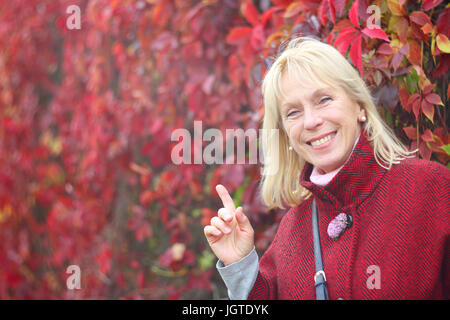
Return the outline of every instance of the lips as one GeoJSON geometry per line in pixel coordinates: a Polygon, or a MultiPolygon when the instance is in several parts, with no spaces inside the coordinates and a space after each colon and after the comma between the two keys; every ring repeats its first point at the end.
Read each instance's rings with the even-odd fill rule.
{"type": "Polygon", "coordinates": [[[325,137],[326,137],[331,134],[335,134],[338,132],[336,131],[332,131],[327,133],[326,133],[313,138],[307,141],[307,144],[310,145],[311,145],[311,142],[313,142],[317,140],[319,140],[325,137]]]}

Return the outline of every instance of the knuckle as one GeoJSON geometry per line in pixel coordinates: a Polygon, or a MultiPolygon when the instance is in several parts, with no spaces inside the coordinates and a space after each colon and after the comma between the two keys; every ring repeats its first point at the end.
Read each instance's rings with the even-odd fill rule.
{"type": "Polygon", "coordinates": [[[232,216],[230,210],[229,210],[225,208],[221,208],[219,211],[221,212],[217,214],[223,219],[227,218],[228,219],[232,216]]]}
{"type": "Polygon", "coordinates": [[[218,217],[216,216],[212,218],[211,221],[211,225],[215,226],[220,224],[223,221],[218,217]]]}

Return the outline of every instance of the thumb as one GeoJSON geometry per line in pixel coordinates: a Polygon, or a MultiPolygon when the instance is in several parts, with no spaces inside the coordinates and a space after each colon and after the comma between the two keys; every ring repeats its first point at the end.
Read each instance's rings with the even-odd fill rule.
{"type": "Polygon", "coordinates": [[[244,213],[243,208],[239,206],[236,210],[236,220],[240,228],[246,231],[252,231],[253,229],[248,218],[244,213]]]}

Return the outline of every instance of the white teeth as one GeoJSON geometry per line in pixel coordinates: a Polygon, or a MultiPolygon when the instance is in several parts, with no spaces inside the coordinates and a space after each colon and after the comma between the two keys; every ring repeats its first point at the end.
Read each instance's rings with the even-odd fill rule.
{"type": "Polygon", "coordinates": [[[316,140],[312,142],[311,143],[312,146],[318,146],[328,141],[333,137],[334,133],[331,134],[325,137],[318,140],[316,140]]]}

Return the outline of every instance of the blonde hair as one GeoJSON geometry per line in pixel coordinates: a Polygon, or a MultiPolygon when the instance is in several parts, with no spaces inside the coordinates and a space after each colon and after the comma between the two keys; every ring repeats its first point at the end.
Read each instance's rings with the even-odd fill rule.
{"type": "Polygon", "coordinates": [[[311,192],[300,185],[300,175],[306,161],[295,152],[288,152],[289,141],[283,127],[279,111],[279,104],[284,93],[280,85],[282,77],[286,71],[290,75],[301,76],[316,83],[322,83],[342,88],[351,99],[359,103],[365,111],[367,119],[362,128],[367,138],[372,144],[376,161],[380,166],[388,170],[395,164],[406,158],[411,156],[417,151],[409,151],[395,135],[393,131],[383,120],[378,112],[366,85],[357,72],[351,65],[335,48],[316,39],[305,37],[301,37],[290,41],[285,49],[276,59],[264,77],[262,88],[265,110],[262,134],[262,148],[265,161],[260,184],[261,196],[264,203],[271,209],[276,207],[284,209],[284,204],[291,206],[296,206],[311,196],[311,192]],[[279,134],[275,135],[271,134],[275,128],[279,134]]]}

